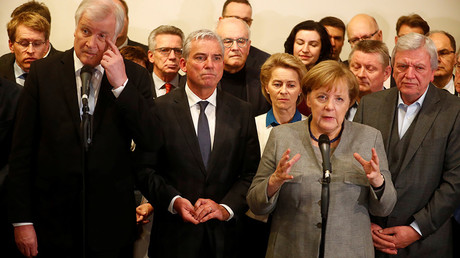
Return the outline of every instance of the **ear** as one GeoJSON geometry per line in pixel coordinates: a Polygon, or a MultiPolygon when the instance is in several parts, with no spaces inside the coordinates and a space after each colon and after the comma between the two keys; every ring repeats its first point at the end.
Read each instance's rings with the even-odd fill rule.
{"type": "Polygon", "coordinates": [[[386,67],[384,71],[384,81],[385,81],[390,77],[392,69],[390,65],[386,67]]]}
{"type": "Polygon", "coordinates": [[[307,94],[304,101],[305,101],[305,102],[307,106],[307,107],[311,109],[310,96],[310,94],[307,94]]]}
{"type": "Polygon", "coordinates": [[[154,53],[150,50],[148,50],[148,58],[149,62],[153,64],[154,62],[154,56],[153,58],[154,53]]]}
{"type": "Polygon", "coordinates": [[[11,53],[14,53],[13,45],[15,43],[10,41],[12,40],[8,40],[9,50],[10,48],[11,53]]]}
{"type": "Polygon", "coordinates": [[[268,87],[267,84],[264,88],[267,94],[269,95],[268,87]]]}
{"type": "Polygon", "coordinates": [[[187,72],[186,66],[186,62],[188,62],[182,57],[179,62],[180,69],[185,73],[187,72]]]}

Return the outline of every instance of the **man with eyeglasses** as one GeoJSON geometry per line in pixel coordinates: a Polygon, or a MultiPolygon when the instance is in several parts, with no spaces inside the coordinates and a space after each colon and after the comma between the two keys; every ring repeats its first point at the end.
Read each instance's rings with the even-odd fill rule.
{"type": "MultiPolygon", "coordinates": [[[[236,18],[243,20],[250,28],[253,22],[252,15],[252,7],[248,0],[228,0],[224,3],[222,11],[222,16],[218,19],[229,18],[231,17],[236,18]]],[[[270,55],[267,53],[252,45],[251,45],[249,49],[249,53],[246,62],[249,66],[254,67],[259,70],[263,64],[270,55]]]]}
{"type": "Polygon", "coordinates": [[[377,257],[388,257],[393,254],[397,257],[452,257],[452,215],[454,211],[460,204],[460,102],[457,97],[431,84],[438,64],[436,47],[430,38],[417,33],[410,33],[399,38],[392,55],[392,64],[397,87],[367,95],[362,98],[354,120],[381,130],[389,166],[397,193],[397,201],[391,214],[386,217],[373,217],[371,228],[372,236],[377,257]]]}
{"type": "Polygon", "coordinates": [[[152,92],[154,98],[164,95],[174,89],[185,84],[185,77],[179,74],[179,62],[182,56],[182,45],[184,37],[183,31],[174,26],[168,25],[161,25],[151,32],[148,39],[149,43],[149,48],[148,55],[149,61],[153,64],[152,81],[153,85],[152,92]]]}
{"type": "Polygon", "coordinates": [[[216,28],[216,32],[222,39],[225,47],[224,60],[224,73],[220,82],[223,90],[251,104],[253,109],[253,115],[256,116],[267,112],[270,108],[269,104],[261,93],[260,76],[260,68],[249,65],[247,60],[251,43],[249,26],[240,19],[231,17],[220,19],[216,28]]]}
{"type": "Polygon", "coordinates": [[[50,28],[49,22],[42,16],[37,13],[31,12],[24,12],[13,17],[7,25],[7,29],[9,40],[8,42],[10,50],[14,55],[14,59],[8,62],[2,62],[0,65],[0,76],[17,83],[23,86],[32,62],[45,56],[48,51],[50,46],[49,42],[50,28]]]}
{"type": "Polygon", "coordinates": [[[427,35],[434,43],[436,47],[438,56],[438,67],[434,75],[434,79],[432,83],[437,87],[448,91],[452,94],[458,96],[458,93],[455,88],[454,81],[454,77],[453,73],[456,62],[455,57],[456,43],[455,39],[452,35],[447,32],[443,31],[430,31],[427,35]]]}
{"type": "Polygon", "coordinates": [[[356,43],[362,40],[377,40],[382,41],[382,31],[380,30],[375,18],[366,14],[358,14],[351,19],[347,26],[347,31],[348,41],[352,49],[356,43]]]}

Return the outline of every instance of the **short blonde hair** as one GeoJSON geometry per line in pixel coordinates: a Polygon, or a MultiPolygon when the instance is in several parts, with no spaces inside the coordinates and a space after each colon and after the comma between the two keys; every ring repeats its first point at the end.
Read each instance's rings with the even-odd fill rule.
{"type": "Polygon", "coordinates": [[[45,41],[49,40],[50,30],[50,25],[48,21],[44,17],[37,13],[31,12],[23,12],[13,17],[7,25],[7,31],[9,39],[12,42],[16,41],[16,31],[19,25],[23,25],[33,30],[44,33],[45,41]]]}
{"type": "MultiPolygon", "coordinates": [[[[270,97],[264,88],[268,85],[272,75],[273,70],[280,67],[294,70],[298,74],[299,78],[299,84],[307,72],[306,66],[302,63],[300,59],[290,54],[284,53],[277,53],[270,56],[262,66],[260,75],[261,89],[262,93],[269,103],[272,104],[270,97]]],[[[297,100],[297,105],[304,99],[303,88],[302,84],[300,84],[301,90],[301,94],[297,100]]]]}
{"type": "Polygon", "coordinates": [[[306,96],[314,90],[318,89],[324,86],[326,86],[328,90],[334,88],[340,82],[345,82],[348,87],[349,96],[350,100],[350,106],[355,102],[359,93],[359,85],[357,80],[353,73],[343,64],[333,60],[328,60],[320,63],[316,65],[311,69],[306,74],[302,81],[302,89],[305,96],[306,96]]]}

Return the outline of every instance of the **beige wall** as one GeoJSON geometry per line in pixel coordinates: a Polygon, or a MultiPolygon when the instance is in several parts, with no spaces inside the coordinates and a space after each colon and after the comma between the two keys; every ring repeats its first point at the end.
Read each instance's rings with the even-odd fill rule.
{"type": "MultiPolygon", "coordinates": [[[[412,13],[419,13],[428,22],[432,29],[445,30],[451,33],[457,40],[460,46],[460,0],[439,0],[435,1],[421,0],[383,0],[379,1],[367,0],[320,0],[316,1],[296,0],[250,0],[253,7],[252,41],[254,45],[270,53],[284,52],[283,44],[293,26],[304,20],[312,19],[317,21],[325,16],[331,15],[340,18],[346,23],[357,13],[366,13],[374,16],[383,32],[383,37],[391,52],[394,45],[395,25],[398,17],[412,13]]],[[[213,29],[221,11],[224,0],[127,0],[130,20],[129,37],[134,40],[147,44],[147,37],[151,30],[162,24],[169,24],[177,26],[187,34],[194,30],[204,28],[213,29]]],[[[65,50],[73,46],[74,14],[80,0],[38,0],[45,3],[51,11],[52,21],[51,41],[58,50],[65,50]]],[[[6,25],[10,18],[10,14],[15,7],[25,2],[25,0],[1,0],[0,21],[4,32],[0,34],[0,54],[9,52],[6,25]]],[[[342,59],[346,60],[350,49],[347,41],[341,55],[342,59]]]]}

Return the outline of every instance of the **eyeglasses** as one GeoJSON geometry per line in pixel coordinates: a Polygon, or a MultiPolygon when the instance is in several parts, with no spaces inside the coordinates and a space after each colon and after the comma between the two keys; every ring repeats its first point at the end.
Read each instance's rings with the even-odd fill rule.
{"type": "Polygon", "coordinates": [[[22,47],[23,49],[27,49],[31,44],[33,48],[39,48],[43,47],[46,42],[47,41],[32,41],[22,40],[20,41],[15,41],[15,43],[16,43],[22,47]]]}
{"type": "Polygon", "coordinates": [[[455,53],[455,51],[451,51],[447,49],[444,49],[437,52],[437,53],[439,57],[442,57],[455,53]]]}
{"type": "Polygon", "coordinates": [[[225,38],[224,40],[223,38],[223,43],[226,48],[231,48],[234,42],[236,42],[238,47],[242,48],[246,46],[248,41],[248,39],[244,38],[230,39],[232,38],[225,38]]]}
{"type": "Polygon", "coordinates": [[[369,40],[370,39],[379,32],[379,30],[378,28],[375,32],[370,35],[366,35],[361,37],[357,37],[349,39],[348,42],[351,44],[355,44],[359,41],[365,40],[369,40]]]}
{"type": "Polygon", "coordinates": [[[160,48],[156,48],[155,51],[158,51],[161,55],[165,56],[169,56],[172,50],[173,51],[174,51],[175,56],[181,56],[183,51],[183,50],[179,48],[175,48],[164,47],[160,48]]]}
{"type": "Polygon", "coordinates": [[[242,20],[248,24],[248,26],[251,26],[253,19],[249,18],[245,18],[237,16],[223,16],[223,18],[236,18],[242,20]]]}

